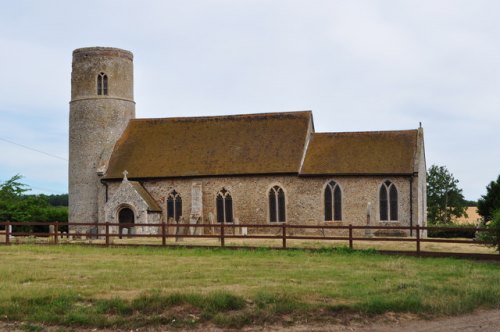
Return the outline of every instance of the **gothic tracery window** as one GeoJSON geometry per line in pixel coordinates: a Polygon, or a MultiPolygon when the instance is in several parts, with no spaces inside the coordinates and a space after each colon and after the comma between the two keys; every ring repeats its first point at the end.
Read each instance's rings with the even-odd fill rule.
{"type": "Polygon", "coordinates": [[[233,223],[233,210],[232,197],[230,193],[224,188],[217,194],[216,201],[217,223],[233,223]]]}
{"type": "Polygon", "coordinates": [[[108,78],[106,74],[102,72],[97,76],[97,94],[100,95],[108,95],[108,78]]]}
{"type": "Polygon", "coordinates": [[[386,181],[380,186],[379,197],[379,203],[380,221],[398,221],[398,193],[395,185],[390,181],[386,181]]]}
{"type": "Polygon", "coordinates": [[[179,193],[174,190],[168,195],[167,200],[167,221],[171,218],[178,222],[180,218],[182,215],[182,199],[179,193]]]}
{"type": "Polygon", "coordinates": [[[333,220],[338,221],[342,221],[342,193],[339,185],[335,181],[331,181],[325,186],[324,197],[324,205],[325,221],[331,221],[333,220]]]}
{"type": "Polygon", "coordinates": [[[285,194],[282,188],[278,186],[273,186],[269,191],[268,195],[269,203],[269,218],[270,222],[285,222],[286,220],[285,194]]]}

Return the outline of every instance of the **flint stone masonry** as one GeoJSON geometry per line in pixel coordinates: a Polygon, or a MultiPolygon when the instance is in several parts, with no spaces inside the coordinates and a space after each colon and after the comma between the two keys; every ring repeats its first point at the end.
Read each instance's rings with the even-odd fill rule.
{"type": "Polygon", "coordinates": [[[73,61],[72,65],[69,140],[69,222],[97,223],[99,219],[99,210],[103,211],[101,204],[103,203],[103,187],[100,183],[100,177],[105,171],[114,145],[131,119],[135,118],[135,103],[133,99],[133,74],[132,53],[127,51],[113,48],[94,47],[78,49],[73,52],[73,61]],[[97,95],[97,76],[102,72],[108,76],[108,95],[97,95]]]}
{"type": "MultiPolygon", "coordinates": [[[[125,178],[119,185],[114,192],[110,193],[110,198],[104,207],[105,222],[114,223],[120,223],[118,218],[120,210],[124,208],[130,208],[134,213],[135,218],[134,223],[139,224],[157,224],[161,222],[161,214],[148,212],[149,205],[135,189],[131,182],[125,178]]],[[[143,234],[158,234],[161,227],[155,226],[148,227],[146,226],[135,226],[130,231],[130,233],[143,234]]],[[[110,233],[119,233],[119,227],[117,226],[110,226],[110,233]]]]}
{"type": "MultiPolygon", "coordinates": [[[[192,190],[193,183],[202,183],[204,216],[209,223],[218,224],[214,222],[216,211],[216,195],[224,187],[230,192],[233,200],[233,214],[242,225],[249,224],[269,224],[268,197],[268,192],[271,187],[278,185],[284,190],[285,194],[287,223],[303,224],[346,225],[367,225],[367,203],[372,201],[371,212],[371,225],[410,226],[410,183],[413,178],[406,176],[374,176],[356,177],[350,176],[320,177],[274,176],[253,176],[251,177],[210,177],[191,179],[159,180],[143,182],[143,186],[161,206],[164,216],[166,215],[166,204],[165,199],[172,190],[176,190],[182,198],[183,204],[183,215],[188,215],[191,210],[192,190]],[[398,191],[398,221],[380,221],[379,214],[379,189],[384,180],[389,180],[395,184],[398,191]],[[342,221],[324,221],[324,189],[327,183],[332,180],[336,181],[342,189],[342,221]]],[[[108,186],[110,197],[121,197],[121,202],[129,201],[119,192],[122,185],[112,181],[108,186]]],[[[424,210],[418,207],[422,204],[417,195],[413,194],[413,223],[422,218],[419,214],[424,210]]],[[[335,230],[325,234],[345,234],[347,231],[335,230]]],[[[248,233],[256,233],[255,228],[249,228],[248,233]]],[[[263,227],[257,232],[267,232],[263,227]]],[[[209,234],[210,230],[205,228],[204,232],[209,234]]]]}

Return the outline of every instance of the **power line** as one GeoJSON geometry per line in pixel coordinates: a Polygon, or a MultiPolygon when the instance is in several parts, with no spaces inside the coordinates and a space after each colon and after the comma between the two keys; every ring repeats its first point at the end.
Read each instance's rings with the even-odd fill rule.
{"type": "Polygon", "coordinates": [[[17,143],[7,139],[3,138],[0,137],[0,140],[3,141],[7,142],[14,145],[22,147],[26,149],[40,153],[51,157],[54,158],[66,161],[68,161],[67,159],[53,154],[49,153],[33,148],[27,146],[22,144],[17,143]]]}

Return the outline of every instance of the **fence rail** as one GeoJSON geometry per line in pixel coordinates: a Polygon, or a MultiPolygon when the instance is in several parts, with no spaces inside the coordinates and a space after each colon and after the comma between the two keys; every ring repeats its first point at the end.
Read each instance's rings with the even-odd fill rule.
{"type": "MultiPolygon", "coordinates": [[[[455,239],[431,238],[422,237],[422,233],[427,230],[458,231],[471,229],[466,227],[424,227],[417,225],[412,227],[406,226],[381,226],[335,225],[306,225],[279,223],[281,224],[231,224],[227,223],[205,224],[193,224],[163,223],[147,224],[135,223],[131,224],[119,223],[102,223],[34,222],[0,222],[0,228],[5,228],[0,234],[5,236],[5,240],[1,244],[12,244],[12,238],[33,237],[47,237],[53,239],[47,243],[58,244],[60,238],[65,237],[69,238],[82,237],[93,239],[104,239],[103,245],[108,246],[113,244],[112,239],[117,237],[138,238],[152,238],[161,239],[161,246],[167,246],[167,239],[180,238],[218,239],[222,248],[226,246],[226,239],[262,239],[281,240],[281,248],[286,249],[288,240],[325,240],[346,241],[352,250],[354,246],[354,241],[368,241],[381,242],[385,241],[404,242],[415,242],[415,251],[397,251],[379,250],[379,252],[389,254],[400,254],[422,256],[450,256],[500,260],[500,254],[464,253],[421,251],[421,243],[477,244],[490,244],[489,242],[473,239],[469,240],[455,239]],[[294,235],[291,231],[298,229],[335,230],[347,230],[347,236],[294,235]],[[384,230],[409,231],[415,237],[407,237],[369,236],[375,230],[384,230]],[[125,235],[121,233],[121,228],[131,228],[140,227],[156,228],[157,234],[141,234],[131,233],[125,235]],[[236,234],[235,229],[240,229],[240,233],[243,228],[250,229],[275,229],[275,234],[261,234],[257,233],[241,234],[236,234]],[[33,232],[33,226],[42,226],[50,228],[48,232],[33,232]],[[197,234],[196,228],[208,228],[211,234],[197,234]],[[24,228],[31,227],[31,231],[13,231],[13,226],[24,228]],[[354,236],[354,230],[365,230],[365,236],[354,236]],[[92,227],[94,231],[80,231],[82,227],[92,227]],[[119,228],[119,232],[111,232],[111,227],[119,228]],[[227,229],[233,229],[232,234],[227,232],[227,229]],[[169,229],[176,230],[169,233],[169,229]],[[178,234],[181,230],[185,234],[178,234]],[[62,232],[63,227],[67,232],[62,232]]],[[[487,228],[475,228],[477,232],[495,233],[495,230],[487,228]]],[[[500,246],[500,233],[497,237],[499,248],[500,246]]],[[[229,246],[233,248],[240,248],[237,246],[229,246]]],[[[189,245],[190,248],[198,245],[189,245]]]]}

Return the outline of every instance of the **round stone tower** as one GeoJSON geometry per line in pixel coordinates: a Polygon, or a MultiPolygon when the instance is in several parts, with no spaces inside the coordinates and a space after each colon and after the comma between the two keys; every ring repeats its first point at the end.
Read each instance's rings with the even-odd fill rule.
{"type": "Polygon", "coordinates": [[[133,94],[133,54],[129,51],[113,48],[101,47],[75,49],[73,53],[71,81],[71,93],[69,129],[69,222],[97,223],[102,212],[100,207],[105,203],[106,194],[104,185],[100,183],[100,178],[105,171],[114,145],[131,119],[135,118],[135,104],[133,94]]]}

